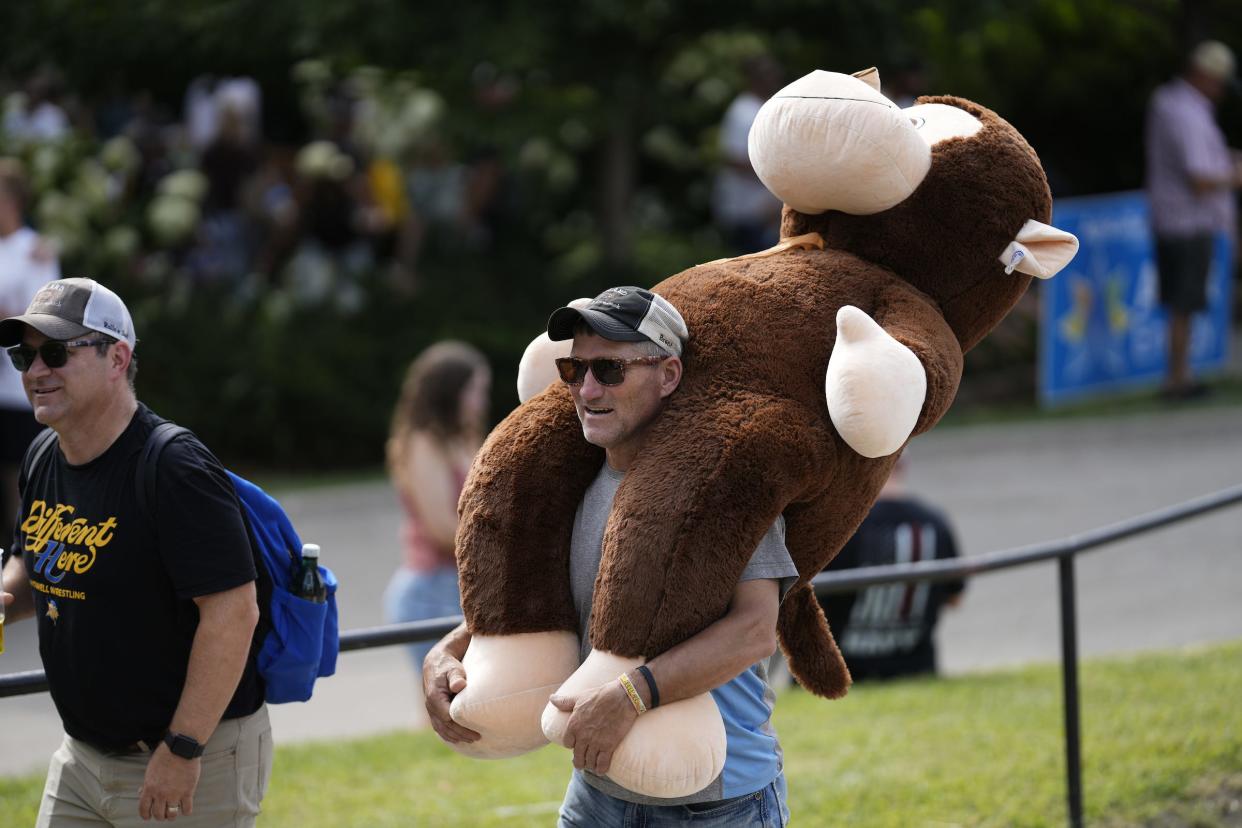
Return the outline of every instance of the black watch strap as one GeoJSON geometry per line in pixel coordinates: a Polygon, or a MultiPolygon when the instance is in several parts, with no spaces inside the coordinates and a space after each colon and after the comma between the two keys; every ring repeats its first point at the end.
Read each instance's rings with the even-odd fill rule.
{"type": "Polygon", "coordinates": [[[174,755],[187,759],[193,759],[202,756],[205,748],[196,740],[188,736],[170,731],[164,736],[163,741],[174,755]]]}

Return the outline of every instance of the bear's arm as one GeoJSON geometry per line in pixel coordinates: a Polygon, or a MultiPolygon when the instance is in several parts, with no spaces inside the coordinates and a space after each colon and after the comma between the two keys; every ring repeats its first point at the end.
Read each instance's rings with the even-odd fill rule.
{"type": "Polygon", "coordinates": [[[502,635],[532,632],[577,631],[577,617],[569,592],[569,546],[574,519],[581,497],[603,464],[603,451],[585,442],[568,389],[558,383],[517,408],[493,430],[474,461],[460,500],[456,550],[464,616],[471,634],[502,635]]]}
{"type": "Polygon", "coordinates": [[[959,341],[937,307],[925,296],[904,282],[896,282],[882,288],[877,296],[873,318],[888,334],[911,350],[918,358],[926,373],[927,387],[925,401],[911,436],[926,432],[944,415],[955,397],[963,369],[963,354],[959,341]]]}

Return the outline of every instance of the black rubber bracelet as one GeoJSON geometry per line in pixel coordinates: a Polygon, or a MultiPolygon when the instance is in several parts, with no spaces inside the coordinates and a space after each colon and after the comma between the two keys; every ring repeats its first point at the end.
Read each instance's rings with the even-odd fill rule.
{"type": "Polygon", "coordinates": [[[658,688],[651,672],[645,665],[639,665],[636,670],[643,676],[650,690],[651,698],[651,702],[648,706],[649,709],[653,709],[659,706],[660,701],[658,688]]]}

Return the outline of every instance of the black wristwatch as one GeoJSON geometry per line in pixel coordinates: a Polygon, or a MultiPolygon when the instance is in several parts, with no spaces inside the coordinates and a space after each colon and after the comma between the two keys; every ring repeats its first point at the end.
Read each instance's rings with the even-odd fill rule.
{"type": "Polygon", "coordinates": [[[164,737],[163,741],[174,755],[186,759],[194,759],[203,755],[205,747],[196,740],[186,735],[169,731],[164,737]]]}

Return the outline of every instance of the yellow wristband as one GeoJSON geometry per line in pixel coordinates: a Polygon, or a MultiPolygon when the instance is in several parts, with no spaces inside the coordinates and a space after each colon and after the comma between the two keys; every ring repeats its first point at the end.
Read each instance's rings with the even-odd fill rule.
{"type": "Polygon", "coordinates": [[[624,673],[619,676],[619,680],[628,696],[637,713],[641,715],[648,711],[634,685],[627,674],[624,673]]]}

